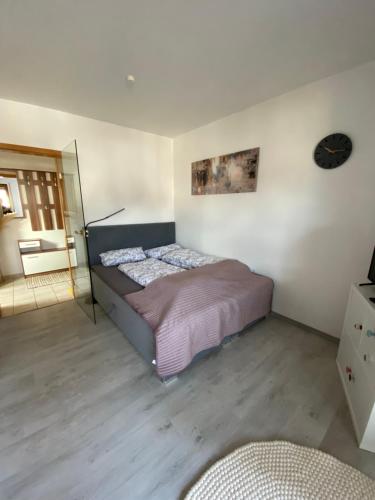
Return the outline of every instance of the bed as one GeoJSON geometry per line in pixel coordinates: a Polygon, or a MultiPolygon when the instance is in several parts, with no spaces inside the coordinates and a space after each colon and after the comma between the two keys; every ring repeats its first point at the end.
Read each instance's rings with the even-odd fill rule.
{"type": "MultiPolygon", "coordinates": [[[[246,266],[236,261],[227,260],[221,263],[204,266],[199,270],[187,271],[156,280],[145,288],[138,284],[115,267],[103,267],[99,254],[106,251],[139,246],[148,249],[175,243],[175,222],[160,223],[113,226],[95,226],[90,228],[88,243],[94,298],[147,363],[154,367],[159,378],[166,380],[176,375],[192,363],[221,346],[225,342],[268,314],[271,309],[273,282],[268,278],[262,277],[250,272],[246,266]],[[217,330],[210,319],[203,328],[211,329],[211,340],[207,343],[199,343],[200,337],[196,334],[199,324],[192,333],[198,340],[194,348],[194,342],[183,346],[184,331],[181,335],[181,350],[173,328],[169,328],[169,335],[160,336],[154,318],[160,318],[169,302],[175,302],[183,310],[185,280],[189,282],[190,290],[186,284],[188,296],[194,296],[194,291],[211,279],[208,271],[228,276],[233,267],[239,278],[245,267],[254,285],[252,295],[256,295],[257,304],[245,325],[243,320],[226,326],[220,336],[215,334],[220,328],[221,322],[217,323],[217,330]],[[234,324],[241,324],[241,328],[233,332],[234,324]],[[159,316],[154,314],[154,310],[160,309],[159,316]],[[185,349],[185,358],[181,354],[182,348],[185,349]],[[179,291],[183,295],[178,299],[179,291]],[[164,303],[158,303],[164,297],[164,303]],[[165,363],[161,362],[164,354],[165,363]]],[[[214,285],[207,291],[211,298],[211,307],[215,302],[215,294],[221,290],[219,286],[214,285]]],[[[241,311],[234,308],[235,300],[230,304],[233,317],[239,316],[241,311]]],[[[176,325],[174,316],[170,316],[166,321],[176,325]]],[[[192,316],[185,321],[187,330],[190,322],[195,317],[192,316]]],[[[198,303],[193,300],[191,307],[197,307],[198,303]]],[[[221,317],[224,324],[226,315],[222,313],[221,317]]],[[[225,302],[223,311],[227,311],[225,302]]]]}

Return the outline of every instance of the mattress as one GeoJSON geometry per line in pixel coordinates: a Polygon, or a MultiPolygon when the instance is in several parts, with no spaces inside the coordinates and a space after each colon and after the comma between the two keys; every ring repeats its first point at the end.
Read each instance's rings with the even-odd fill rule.
{"type": "MultiPolygon", "coordinates": [[[[157,356],[156,336],[157,337],[163,342],[163,335],[155,336],[152,325],[137,310],[130,302],[140,296],[137,292],[152,294],[155,286],[160,287],[161,280],[156,280],[145,288],[138,284],[114,267],[105,267],[101,265],[93,265],[92,270],[93,295],[104,311],[122,331],[124,335],[149,365],[154,366],[157,356]]],[[[165,371],[157,370],[159,377],[164,380],[178,373],[192,361],[198,360],[210,352],[219,348],[222,338],[219,338],[213,347],[209,346],[200,346],[193,352],[189,352],[187,363],[183,366],[175,366],[178,359],[173,356],[173,366],[165,371]]],[[[263,310],[254,311],[254,301],[250,300],[250,308],[246,306],[246,312],[249,308],[253,314],[251,318],[244,317],[244,322],[248,323],[245,327],[236,325],[229,333],[224,332],[224,338],[232,337],[233,331],[240,332],[266,315],[269,311],[269,306],[263,310]]],[[[157,293],[156,299],[163,298],[167,304],[172,302],[179,296],[187,291],[181,288],[181,294],[173,293],[172,300],[162,284],[162,291],[157,293]]],[[[179,280],[183,275],[190,276],[190,271],[186,273],[179,273],[168,276],[165,280],[179,280]]],[[[152,300],[146,301],[146,305],[151,308],[151,314],[154,315],[156,301],[154,297],[152,300]]],[[[216,266],[220,264],[214,264],[191,271],[192,274],[202,272],[212,266],[216,266]]],[[[189,296],[187,301],[182,298],[183,305],[189,305],[190,296],[194,298],[198,294],[192,294],[187,290],[189,296]]],[[[213,295],[220,292],[221,287],[214,286],[213,295]]],[[[194,309],[191,316],[196,321],[194,309]]],[[[174,344],[167,339],[167,346],[174,344]]],[[[185,323],[189,326],[191,317],[185,323]]],[[[198,341],[205,336],[197,336],[198,341]]],[[[263,298],[255,297],[258,302],[263,298]]],[[[234,314],[237,318],[242,315],[234,314]]],[[[177,326],[180,328],[181,320],[177,326]]],[[[225,315],[230,319],[231,315],[225,315]]],[[[205,324],[202,330],[206,330],[205,324]]]]}
{"type": "Polygon", "coordinates": [[[156,345],[156,367],[159,377],[169,377],[185,369],[199,352],[216,347],[221,344],[225,337],[235,334],[251,323],[267,315],[271,309],[273,281],[269,278],[252,273],[246,265],[238,261],[228,259],[184,272],[177,273],[155,280],[142,290],[125,296],[127,302],[149,325],[154,333],[156,345]]]}
{"type": "Polygon", "coordinates": [[[118,270],[116,266],[106,267],[102,265],[98,264],[99,265],[93,265],[92,269],[104,283],[110,287],[114,292],[123,298],[126,295],[131,293],[138,292],[144,288],[123,273],[118,270]]]}

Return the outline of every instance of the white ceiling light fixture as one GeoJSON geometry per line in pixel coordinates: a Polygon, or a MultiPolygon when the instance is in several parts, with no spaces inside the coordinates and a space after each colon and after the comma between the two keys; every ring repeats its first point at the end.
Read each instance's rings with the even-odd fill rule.
{"type": "Polygon", "coordinates": [[[130,74],[127,76],[127,81],[131,83],[134,83],[135,82],[135,78],[134,75],[130,74]]]}

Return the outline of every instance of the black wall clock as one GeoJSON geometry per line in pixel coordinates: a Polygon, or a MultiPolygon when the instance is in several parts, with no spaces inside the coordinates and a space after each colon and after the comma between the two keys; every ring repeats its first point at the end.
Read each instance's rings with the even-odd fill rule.
{"type": "Polygon", "coordinates": [[[332,169],[340,166],[350,157],[352,150],[352,143],[350,138],[344,134],[340,133],[336,133],[325,137],[317,145],[314,152],[314,160],[319,167],[326,169],[332,169]]]}

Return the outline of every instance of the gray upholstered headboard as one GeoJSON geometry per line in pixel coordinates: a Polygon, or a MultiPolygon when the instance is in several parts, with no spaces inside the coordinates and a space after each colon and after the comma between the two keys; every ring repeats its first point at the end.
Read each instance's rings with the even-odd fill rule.
{"type": "Polygon", "coordinates": [[[175,243],[175,222],[167,222],[165,223],[151,223],[141,224],[90,226],[88,229],[88,248],[90,265],[100,264],[100,253],[110,250],[140,246],[146,249],[169,244],[175,243]]]}

